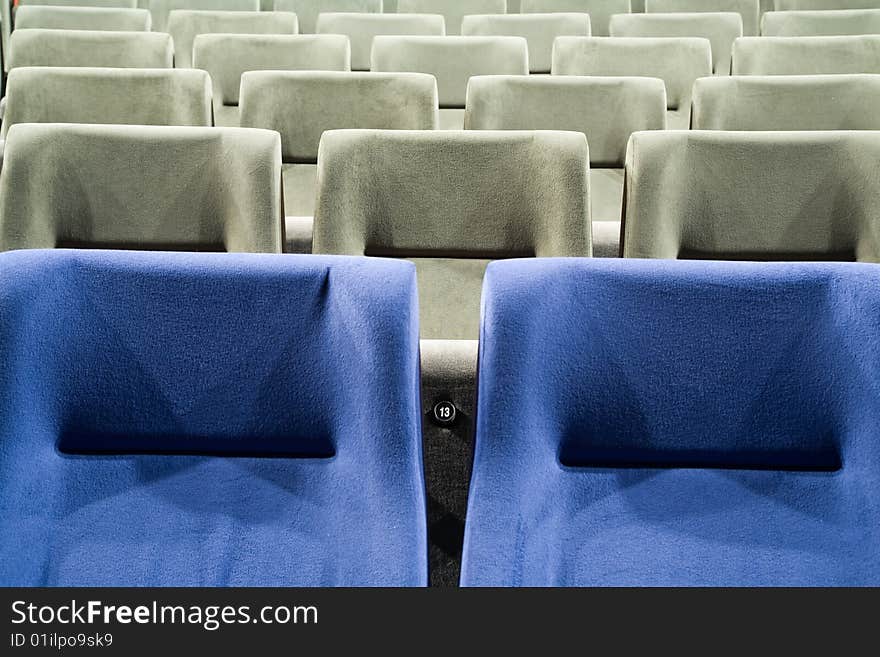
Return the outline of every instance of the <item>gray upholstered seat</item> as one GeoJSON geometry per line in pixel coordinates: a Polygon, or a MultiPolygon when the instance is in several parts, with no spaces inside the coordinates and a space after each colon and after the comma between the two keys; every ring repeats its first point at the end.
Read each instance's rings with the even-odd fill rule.
{"type": "Polygon", "coordinates": [[[339,12],[346,13],[380,14],[383,10],[383,0],[274,0],[274,11],[287,11],[296,13],[299,19],[301,33],[307,34],[317,32],[317,23],[321,13],[339,12]]]}
{"type": "Polygon", "coordinates": [[[168,22],[168,30],[174,42],[175,52],[175,68],[192,68],[193,42],[199,34],[296,34],[298,30],[297,16],[289,12],[206,11],[201,10],[175,10],[170,12],[168,22]]]}
{"type": "Polygon", "coordinates": [[[437,37],[415,36],[376,36],[373,42],[371,70],[381,72],[422,72],[434,75],[437,80],[440,109],[440,129],[458,129],[462,127],[468,79],[472,76],[491,74],[528,74],[528,53],[526,40],[521,37],[473,37],[457,36],[437,37]]]}
{"type": "Polygon", "coordinates": [[[877,8],[877,0],[775,0],[775,9],[779,11],[827,10],[860,9],[877,8]]]}
{"type": "Polygon", "coordinates": [[[623,192],[623,169],[628,138],[636,130],[664,130],[666,122],[665,87],[661,79],[629,77],[530,76],[477,76],[470,80],[464,128],[483,130],[570,130],[583,132],[588,139],[590,158],[590,187],[592,226],[593,256],[614,257],[618,255],[623,192]]]}
{"type": "Polygon", "coordinates": [[[398,0],[396,13],[436,14],[442,14],[445,19],[446,33],[450,35],[461,35],[461,24],[464,16],[472,14],[503,14],[507,12],[506,0],[398,0]]]}
{"type": "Polygon", "coordinates": [[[17,67],[10,72],[7,85],[7,104],[0,136],[4,137],[11,126],[20,123],[90,123],[146,125],[211,126],[211,83],[207,72],[194,70],[55,67],[17,67]]]}
{"type": "Polygon", "coordinates": [[[742,20],[743,34],[747,36],[757,36],[759,32],[760,0],[645,0],[645,12],[650,13],[725,12],[735,12],[741,14],[742,20]]]}
{"type": "Polygon", "coordinates": [[[880,35],[864,35],[858,36],[774,37],[744,37],[734,42],[732,70],[734,75],[807,75],[861,73],[880,73],[880,35]]]}
{"type": "Polygon", "coordinates": [[[228,128],[24,123],[13,126],[7,134],[0,183],[0,250],[73,246],[99,248],[280,252],[282,243],[281,172],[280,137],[271,131],[228,128]]]}
{"type": "Polygon", "coordinates": [[[733,76],[725,78],[702,78],[696,81],[694,88],[692,117],[693,129],[728,130],[880,130],[880,75],[851,75],[787,76],[733,76]]]}
{"type": "Polygon", "coordinates": [[[880,188],[876,183],[880,162],[880,131],[729,132],[728,131],[645,131],[633,134],[627,152],[624,239],[623,252],[625,257],[686,258],[757,260],[839,260],[880,261],[880,188]]]}
{"type": "Polygon", "coordinates": [[[370,71],[371,50],[374,37],[381,35],[439,36],[445,35],[445,25],[443,16],[438,14],[382,14],[360,13],[320,13],[317,24],[317,33],[342,34],[349,38],[351,45],[351,69],[355,71],[370,71]]]}
{"type": "Polygon", "coordinates": [[[173,49],[171,37],[167,34],[156,32],[127,32],[105,31],[27,29],[14,31],[11,38],[9,65],[10,69],[22,66],[43,66],[141,68],[168,68],[172,66],[173,49]]]}
{"type": "Polygon", "coordinates": [[[667,110],[667,127],[684,129],[688,127],[692,85],[697,78],[711,75],[712,69],[711,43],[706,39],[691,37],[672,38],[582,37],[560,37],[555,41],[552,70],[553,75],[620,76],[657,77],[664,80],[666,88],[667,110]]]}
{"type": "Polygon", "coordinates": [[[610,24],[611,35],[615,37],[703,37],[711,42],[713,65],[713,72],[717,75],[729,75],[731,66],[731,54],[734,41],[742,35],[742,20],[740,14],[733,12],[716,13],[702,12],[688,13],[646,14],[623,14],[612,17],[610,24]]]}
{"type": "Polygon", "coordinates": [[[260,11],[260,0],[149,0],[149,6],[153,19],[153,29],[157,31],[166,31],[170,12],[174,10],[236,11],[260,11]]]}
{"type": "Polygon", "coordinates": [[[15,13],[15,29],[61,29],[127,31],[151,31],[151,15],[147,9],[111,7],[73,7],[26,5],[18,8],[15,13]]]}
{"type": "Polygon", "coordinates": [[[590,256],[589,160],[586,139],[582,133],[545,131],[407,131],[338,130],[323,133],[318,160],[318,188],[313,251],[319,253],[379,255],[410,258],[418,265],[421,335],[427,339],[474,339],[478,335],[480,290],[483,273],[488,260],[520,256],[590,256]]]}
{"type": "Polygon", "coordinates": [[[631,12],[630,0],[521,0],[521,14],[566,12],[571,13],[586,13],[590,16],[592,36],[609,36],[609,22],[612,15],[631,12]]]}
{"type": "Polygon", "coordinates": [[[800,11],[777,11],[765,13],[762,18],[762,35],[767,36],[821,36],[875,34],[880,34],[880,2],[877,9],[800,11]]]}
{"type": "Polygon", "coordinates": [[[507,14],[469,15],[464,17],[461,30],[463,36],[519,36],[526,39],[528,46],[529,68],[531,73],[549,73],[551,68],[552,50],[554,39],[559,36],[591,36],[590,16],[585,13],[547,13],[545,14],[507,14]]]}
{"type": "Polygon", "coordinates": [[[212,77],[214,100],[214,124],[220,126],[239,126],[239,94],[242,74],[247,71],[266,70],[326,70],[349,71],[349,45],[347,37],[340,35],[230,35],[203,34],[195,37],[193,67],[207,70],[212,77]]]}
{"type": "Polygon", "coordinates": [[[241,88],[241,126],[276,130],[281,134],[282,146],[285,214],[287,218],[287,250],[293,252],[309,252],[311,248],[312,219],[314,214],[318,152],[321,135],[327,130],[345,128],[397,129],[404,130],[433,130],[437,123],[437,93],[435,80],[431,75],[416,73],[321,72],[296,72],[265,71],[243,73],[241,88]]]}

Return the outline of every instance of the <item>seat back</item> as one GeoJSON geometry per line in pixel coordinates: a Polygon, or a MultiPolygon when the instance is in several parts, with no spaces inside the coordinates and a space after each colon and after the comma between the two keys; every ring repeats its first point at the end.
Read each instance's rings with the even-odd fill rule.
{"type": "Polygon", "coordinates": [[[173,61],[173,47],[171,37],[167,34],[156,32],[118,32],[114,31],[26,29],[14,31],[11,37],[10,48],[9,69],[25,66],[101,67],[130,68],[171,68],[173,61]]]}
{"type": "Polygon", "coordinates": [[[810,75],[864,73],[880,73],[880,35],[853,36],[779,37],[744,37],[734,42],[732,68],[733,75],[810,75]]]}
{"type": "Polygon", "coordinates": [[[507,14],[473,15],[465,16],[462,23],[462,36],[519,36],[525,38],[528,45],[529,67],[531,73],[550,73],[553,43],[557,36],[590,36],[590,16],[585,13],[549,13],[547,14],[507,14]]]}
{"type": "Polygon", "coordinates": [[[22,67],[11,70],[7,83],[8,98],[0,137],[5,137],[11,126],[20,123],[89,123],[145,125],[211,126],[211,86],[209,76],[203,71],[185,71],[170,69],[133,69],[42,67],[22,67]]]}
{"type": "Polygon", "coordinates": [[[730,132],[718,131],[654,131],[633,134],[627,153],[623,255],[629,257],[765,260],[838,260],[880,261],[880,189],[872,184],[880,157],[880,131],[730,132]]]}
{"type": "Polygon", "coordinates": [[[609,22],[612,15],[628,13],[632,10],[630,0],[521,0],[521,13],[525,14],[538,13],[552,13],[561,12],[586,13],[590,16],[592,36],[609,36],[609,22]]]}
{"type": "Polygon", "coordinates": [[[85,30],[127,31],[151,31],[151,17],[149,11],[145,9],[110,7],[75,7],[26,5],[18,7],[15,13],[15,29],[62,29],[85,30]]]}
{"type": "Polygon", "coordinates": [[[739,586],[870,585],[880,580],[880,537],[875,529],[880,518],[880,449],[874,429],[880,421],[880,269],[871,264],[715,263],[589,259],[536,259],[491,263],[486,274],[479,360],[475,453],[466,523],[462,584],[470,586],[739,586]]]}
{"type": "Polygon", "coordinates": [[[762,18],[762,35],[767,36],[794,37],[799,36],[824,36],[847,35],[880,34],[880,8],[859,10],[792,11],[766,12],[762,18]]]}
{"type": "Polygon", "coordinates": [[[876,0],[775,0],[775,10],[780,11],[838,10],[857,9],[871,9],[876,8],[876,0]]]}
{"type": "Polygon", "coordinates": [[[759,36],[760,19],[760,0],[711,0],[707,2],[703,0],[645,0],[645,12],[650,13],[679,13],[702,12],[734,12],[740,14],[742,21],[743,34],[747,36],[759,36]]]}
{"type": "Polygon", "coordinates": [[[298,17],[301,32],[305,34],[316,33],[318,21],[322,13],[333,13],[337,12],[367,14],[381,14],[383,10],[383,0],[274,0],[274,11],[287,11],[295,13],[298,17]]]}
{"type": "Polygon", "coordinates": [[[92,247],[167,250],[280,252],[282,241],[281,176],[280,138],[277,133],[262,130],[191,127],[60,124],[15,124],[6,135],[3,166],[0,175],[0,250],[84,246],[92,247]]]}
{"type": "Polygon", "coordinates": [[[462,22],[465,15],[478,14],[505,14],[507,10],[507,0],[398,0],[397,7],[397,13],[434,14],[443,14],[445,21],[446,33],[455,36],[460,35],[462,22]]]}
{"type": "Polygon", "coordinates": [[[170,12],[174,10],[235,11],[260,11],[260,0],[149,0],[149,6],[153,20],[153,29],[157,31],[167,31],[168,21],[170,12]]]}
{"type": "Polygon", "coordinates": [[[471,76],[491,74],[529,74],[527,41],[521,37],[476,37],[378,36],[373,39],[371,70],[375,72],[419,72],[433,74],[437,80],[440,107],[465,107],[467,81],[471,76]]]}
{"type": "Polygon", "coordinates": [[[59,250],[0,253],[0,430],[0,532],[0,583],[5,586],[424,586],[427,582],[425,500],[421,460],[415,270],[408,263],[370,259],[59,250]]]}

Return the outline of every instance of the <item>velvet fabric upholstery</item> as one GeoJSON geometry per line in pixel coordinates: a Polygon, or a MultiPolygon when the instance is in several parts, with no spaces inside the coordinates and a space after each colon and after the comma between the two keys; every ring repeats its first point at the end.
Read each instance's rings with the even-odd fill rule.
{"type": "Polygon", "coordinates": [[[479,361],[476,448],[467,517],[462,582],[466,586],[763,586],[878,585],[880,581],[880,454],[875,428],[880,420],[880,270],[874,265],[846,263],[721,263],[568,259],[493,262],[486,275],[479,361]]]}
{"type": "Polygon", "coordinates": [[[612,17],[610,25],[611,35],[615,37],[702,37],[710,40],[713,60],[713,72],[717,75],[729,75],[731,66],[731,54],[734,41],[743,35],[741,15],[732,12],[722,13],[696,12],[692,13],[647,14],[625,14],[612,17]]]}
{"type": "Polygon", "coordinates": [[[469,15],[464,18],[462,24],[462,36],[520,36],[526,39],[528,45],[529,67],[531,73],[550,73],[553,43],[557,36],[591,36],[589,14],[557,13],[547,14],[469,15]]]}
{"type": "Polygon", "coordinates": [[[734,44],[732,70],[734,75],[809,75],[863,73],[880,73],[880,35],[852,36],[780,37],[755,37],[738,39],[734,44]]]}
{"type": "Polygon", "coordinates": [[[758,36],[760,32],[760,18],[759,0],[645,0],[645,12],[650,13],[732,12],[740,14],[742,21],[742,28],[744,36],[758,36]]]}
{"type": "Polygon", "coordinates": [[[566,12],[571,13],[586,13],[590,16],[592,36],[609,36],[609,23],[611,16],[617,14],[630,13],[631,9],[630,0],[521,0],[521,14],[566,12]]]}
{"type": "Polygon", "coordinates": [[[799,131],[793,132],[657,131],[632,134],[627,155],[623,255],[629,257],[764,260],[835,260],[880,262],[880,188],[875,184],[880,157],[880,131],[799,131]]]}
{"type": "Polygon", "coordinates": [[[794,11],[827,10],[866,9],[872,9],[877,7],[877,0],[775,0],[775,9],[778,11],[794,11]]]}
{"type": "Polygon", "coordinates": [[[11,70],[7,83],[8,97],[0,137],[4,138],[11,126],[20,123],[84,123],[154,125],[211,126],[211,83],[207,72],[194,70],[86,68],[72,67],[21,67],[11,70]]]}
{"type": "Polygon", "coordinates": [[[460,35],[462,22],[465,15],[478,14],[505,14],[507,10],[507,0],[398,0],[397,7],[397,13],[433,14],[442,14],[445,20],[446,34],[455,36],[460,35]]]}
{"type": "Polygon", "coordinates": [[[15,13],[15,29],[60,29],[126,31],[151,31],[151,15],[147,9],[108,7],[78,7],[34,6],[27,5],[18,8],[15,13]]]}
{"type": "Polygon", "coordinates": [[[171,68],[173,61],[173,47],[171,37],[167,34],[156,32],[127,32],[88,30],[72,30],[26,29],[12,32],[10,47],[9,70],[22,66],[111,67],[120,68],[171,68]]]}
{"type": "Polygon", "coordinates": [[[880,75],[855,75],[762,76],[733,76],[725,78],[702,78],[696,81],[694,89],[692,120],[694,129],[725,130],[880,130],[880,75]]]}
{"type": "Polygon", "coordinates": [[[467,82],[471,76],[493,74],[517,74],[526,75],[529,71],[527,41],[521,37],[481,37],[377,36],[373,41],[371,70],[377,72],[419,72],[433,74],[437,80],[440,107],[465,108],[467,82]]]}
{"type": "Polygon", "coordinates": [[[383,0],[274,0],[274,10],[294,12],[298,17],[300,24],[300,32],[308,34],[317,32],[317,24],[322,13],[333,13],[337,12],[346,13],[379,14],[383,11],[383,0]]]}
{"type": "Polygon", "coordinates": [[[762,16],[762,35],[767,36],[783,36],[787,37],[804,36],[819,36],[880,34],[880,8],[859,10],[798,11],[768,12],[762,16]]]}
{"type": "Polygon", "coordinates": [[[166,32],[170,13],[174,10],[234,11],[260,11],[260,0],[149,0],[149,7],[153,17],[153,30],[166,32]]]}
{"type": "Polygon", "coordinates": [[[550,131],[420,131],[334,130],[323,134],[318,157],[318,189],[313,248],[315,253],[386,255],[415,259],[418,270],[422,337],[429,339],[475,339],[477,335],[481,278],[486,264],[491,259],[519,256],[590,255],[589,160],[586,138],[581,133],[550,131]]]}
{"type": "Polygon", "coordinates": [[[222,34],[283,34],[290,35],[298,33],[297,15],[287,12],[208,11],[173,10],[168,17],[168,31],[173,38],[175,51],[175,68],[192,68],[193,43],[196,37],[201,34],[217,33],[222,34]]]}
{"type": "Polygon", "coordinates": [[[0,254],[0,440],[0,585],[28,586],[424,586],[427,582],[427,546],[419,410],[417,305],[414,267],[409,263],[377,259],[57,250],[0,254]]]}
{"type": "Polygon", "coordinates": [[[317,32],[329,34],[344,34],[349,38],[351,49],[351,69],[355,71],[369,71],[371,64],[371,51],[374,37],[381,35],[439,36],[445,35],[445,26],[443,16],[438,14],[380,14],[358,13],[323,13],[318,17],[317,32]]]}
{"type": "Polygon", "coordinates": [[[216,120],[225,109],[232,114],[231,122],[234,126],[239,124],[238,108],[241,79],[243,72],[262,70],[326,70],[349,71],[349,40],[343,35],[216,35],[204,34],[196,37],[193,50],[193,66],[209,71],[212,79],[214,99],[215,125],[227,125],[216,120]]]}
{"type": "Polygon", "coordinates": [[[282,239],[280,135],[266,130],[228,128],[62,124],[17,124],[7,132],[0,182],[0,250],[80,246],[161,250],[281,252],[282,239]]]}

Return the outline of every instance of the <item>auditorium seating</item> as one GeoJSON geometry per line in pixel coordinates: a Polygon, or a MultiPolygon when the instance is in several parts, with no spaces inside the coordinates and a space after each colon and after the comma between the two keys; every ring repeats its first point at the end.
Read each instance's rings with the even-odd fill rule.
{"type": "Polygon", "coordinates": [[[554,46],[552,74],[559,75],[602,76],[637,76],[662,78],[665,82],[667,105],[667,127],[672,128],[688,128],[692,86],[695,79],[712,74],[712,55],[710,42],[703,38],[640,38],[612,37],[607,38],[559,37],[554,46]]]}
{"type": "Polygon", "coordinates": [[[880,75],[824,75],[820,76],[742,76],[703,78],[696,80],[693,95],[692,128],[698,130],[880,130],[880,75]]]}
{"type": "Polygon", "coordinates": [[[168,15],[168,31],[173,39],[175,51],[175,68],[192,68],[193,42],[198,35],[214,33],[231,34],[296,34],[298,30],[296,15],[288,12],[205,11],[174,10],[168,15]]]}
{"type": "Polygon", "coordinates": [[[745,37],[737,40],[734,44],[732,63],[732,72],[736,75],[808,75],[862,73],[880,73],[880,35],[853,36],[779,37],[745,37]]]}
{"type": "Polygon", "coordinates": [[[380,36],[376,36],[373,41],[371,70],[375,72],[419,72],[433,74],[437,80],[440,111],[440,129],[458,129],[462,127],[468,80],[471,76],[493,74],[529,74],[527,42],[523,37],[480,37],[380,36]]]}
{"type": "Polygon", "coordinates": [[[0,315],[0,471],[0,585],[13,586],[425,586],[428,578],[424,482],[421,464],[416,286],[413,265],[392,260],[216,254],[184,254],[57,250],[0,253],[0,315]]]}
{"type": "Polygon", "coordinates": [[[326,130],[348,128],[431,130],[437,126],[437,92],[434,77],[425,74],[409,73],[324,72],[303,71],[298,72],[261,71],[243,73],[241,88],[241,126],[274,130],[281,134],[284,202],[286,221],[286,251],[311,253],[312,227],[315,205],[318,153],[321,136],[326,130]]]}
{"type": "Polygon", "coordinates": [[[0,250],[64,247],[119,248],[163,250],[281,252],[283,232],[281,197],[281,151],[279,134],[270,131],[227,128],[58,124],[30,124],[16,124],[7,131],[0,180],[0,250]]]}
{"type": "Polygon", "coordinates": [[[742,20],[739,14],[731,12],[723,13],[698,12],[693,13],[643,14],[625,14],[613,16],[610,23],[611,36],[618,37],[701,37],[710,40],[713,63],[713,72],[718,75],[729,75],[731,66],[731,54],[734,41],[742,35],[742,20]]]}
{"type": "Polygon", "coordinates": [[[493,262],[486,274],[479,366],[476,449],[467,518],[461,583],[466,586],[759,586],[875,585],[880,579],[880,452],[875,429],[880,419],[877,379],[880,374],[880,270],[863,264],[725,263],[563,259],[493,262]]]}
{"type": "Polygon", "coordinates": [[[294,12],[298,17],[301,32],[306,34],[315,33],[317,24],[322,13],[347,13],[380,14],[383,10],[383,0],[274,0],[274,10],[294,12]]]}
{"type": "Polygon", "coordinates": [[[799,36],[821,36],[875,34],[880,34],[880,8],[860,10],[795,11],[768,12],[762,16],[762,35],[767,36],[794,37],[799,36]]]}
{"type": "Polygon", "coordinates": [[[589,14],[557,13],[548,14],[510,15],[470,15],[464,17],[461,30],[463,36],[520,36],[527,40],[530,73],[550,73],[553,43],[557,36],[590,36],[590,19],[589,14]]]}
{"type": "Polygon", "coordinates": [[[10,43],[9,69],[24,66],[105,67],[128,68],[171,68],[173,61],[173,45],[169,35],[157,32],[118,32],[114,31],[26,29],[13,31],[10,43]]]}
{"type": "Polygon", "coordinates": [[[205,71],[164,69],[133,69],[54,67],[19,67],[10,72],[7,84],[8,98],[0,136],[4,137],[12,125],[23,123],[64,123],[154,125],[211,126],[211,80],[205,71]]]}
{"type": "Polygon", "coordinates": [[[744,36],[756,36],[760,34],[760,17],[759,0],[645,0],[645,12],[650,13],[730,12],[739,13],[742,18],[742,28],[744,36]]]}
{"type": "Polygon", "coordinates": [[[880,188],[876,184],[877,164],[880,159],[880,131],[796,131],[790,132],[656,131],[635,133],[630,140],[626,164],[623,257],[761,260],[823,260],[880,262],[880,188]]]}
{"type": "Polygon", "coordinates": [[[371,50],[374,37],[381,35],[439,36],[446,35],[443,15],[344,13],[321,13],[317,23],[317,33],[342,34],[349,38],[351,51],[351,69],[355,71],[369,71],[371,66],[371,50]]]}
{"type": "Polygon", "coordinates": [[[151,17],[149,11],[145,9],[99,7],[67,7],[26,5],[18,8],[15,13],[15,29],[61,29],[127,31],[151,31],[151,17]]]}
{"type": "Polygon", "coordinates": [[[441,14],[445,17],[446,34],[457,36],[461,34],[462,19],[465,15],[478,14],[505,14],[507,10],[506,0],[397,0],[397,13],[434,14],[441,14]]]}
{"type": "MultiPolygon", "coordinates": [[[[609,36],[609,22],[612,15],[631,12],[630,0],[521,0],[521,14],[566,12],[573,13],[586,13],[590,16],[592,36],[609,36]]],[[[508,2],[508,12],[511,9],[508,2]]]]}
{"type": "Polygon", "coordinates": [[[207,70],[212,78],[214,101],[214,123],[218,126],[239,126],[239,97],[241,76],[245,71],[268,70],[318,70],[349,71],[349,44],[347,38],[341,35],[228,35],[207,34],[196,36],[193,49],[193,67],[207,70]]]}
{"type": "Polygon", "coordinates": [[[864,9],[877,8],[877,0],[775,0],[775,7],[777,11],[794,11],[827,10],[864,9]]]}
{"type": "Polygon", "coordinates": [[[260,11],[260,0],[149,0],[149,6],[153,21],[153,30],[167,32],[168,21],[170,12],[174,10],[236,11],[260,11]]]}
{"type": "Polygon", "coordinates": [[[592,224],[592,250],[594,256],[618,257],[623,195],[623,170],[628,139],[633,132],[641,130],[661,130],[665,128],[666,114],[665,89],[662,80],[654,78],[628,78],[561,76],[479,76],[470,79],[464,128],[482,130],[571,130],[585,133],[589,145],[590,165],[590,193],[592,224]]]}

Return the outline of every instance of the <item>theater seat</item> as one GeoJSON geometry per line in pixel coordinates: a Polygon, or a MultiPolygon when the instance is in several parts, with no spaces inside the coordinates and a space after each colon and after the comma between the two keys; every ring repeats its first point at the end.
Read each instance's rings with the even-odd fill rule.
{"type": "Polygon", "coordinates": [[[280,138],[276,132],[231,128],[58,124],[16,124],[7,131],[0,182],[0,250],[64,247],[118,248],[160,250],[280,252],[283,238],[280,138]]]}
{"type": "Polygon", "coordinates": [[[55,250],[0,253],[0,319],[0,470],[0,586],[424,586],[427,582],[425,499],[419,428],[418,345],[415,272],[409,263],[372,259],[55,250]]]}
{"type": "Polygon", "coordinates": [[[433,74],[437,80],[440,111],[440,129],[461,129],[463,125],[467,85],[469,78],[476,75],[501,74],[516,74],[527,75],[529,71],[527,41],[521,37],[484,37],[376,36],[373,41],[371,70],[375,72],[419,72],[433,74]]]}
{"type": "Polygon", "coordinates": [[[586,13],[590,16],[592,36],[609,36],[609,22],[612,15],[631,12],[630,0],[521,0],[521,13],[525,14],[566,12],[571,13],[586,13]]]}
{"type": "Polygon", "coordinates": [[[149,6],[153,19],[153,29],[157,31],[167,31],[170,12],[174,10],[235,11],[260,11],[260,0],[149,0],[149,6]]]}
{"type": "Polygon", "coordinates": [[[735,76],[724,78],[701,78],[696,81],[693,95],[692,128],[700,130],[880,130],[880,75],[852,75],[780,76],[735,76]]]}
{"type": "Polygon", "coordinates": [[[241,77],[244,72],[262,70],[318,70],[345,71],[349,70],[350,55],[348,39],[342,35],[232,35],[204,34],[196,37],[193,49],[193,67],[207,70],[212,78],[214,98],[214,121],[216,126],[239,126],[239,100],[241,77]]]}
{"type": "Polygon", "coordinates": [[[462,34],[461,27],[464,16],[474,14],[505,14],[507,10],[506,0],[397,0],[397,13],[434,14],[443,14],[445,21],[446,33],[455,36],[462,34]]]}
{"type": "Polygon", "coordinates": [[[324,72],[294,72],[264,71],[243,73],[241,89],[241,127],[262,128],[277,131],[281,135],[286,226],[286,251],[311,253],[312,227],[315,205],[319,142],[324,131],[343,128],[431,130],[437,126],[437,92],[435,79],[428,74],[407,73],[324,72]]]}
{"type": "Polygon", "coordinates": [[[0,136],[5,137],[11,126],[20,123],[90,123],[146,125],[211,126],[211,83],[207,72],[194,70],[39,67],[21,67],[11,70],[7,83],[8,99],[0,136]]]}
{"type": "Polygon", "coordinates": [[[463,36],[520,36],[527,40],[530,73],[550,73],[553,43],[557,36],[590,36],[590,16],[585,13],[546,13],[548,14],[470,15],[463,18],[461,30],[463,36]]]}
{"type": "Polygon", "coordinates": [[[444,16],[437,14],[381,14],[359,13],[320,13],[317,24],[317,32],[323,34],[344,34],[349,38],[351,46],[351,69],[355,71],[370,71],[373,38],[380,35],[445,36],[444,16]]]}
{"type": "Polygon", "coordinates": [[[475,461],[469,499],[461,583],[466,586],[769,586],[878,585],[880,579],[880,452],[875,429],[880,421],[880,268],[865,264],[717,263],[569,259],[493,262],[486,273],[480,353],[475,461]]]}
{"type": "Polygon", "coordinates": [[[558,37],[554,45],[552,72],[554,75],[655,77],[663,79],[666,87],[667,113],[667,127],[678,129],[687,129],[689,122],[692,85],[697,78],[712,74],[712,54],[710,42],[704,38],[683,37],[679,38],[638,38],[616,37],[610,38],[558,37]]]}
{"type": "Polygon", "coordinates": [[[734,75],[809,75],[863,73],[880,73],[880,35],[853,36],[779,37],[744,37],[734,42],[732,70],[734,75]]]}
{"type": "Polygon", "coordinates": [[[60,29],[126,31],[151,31],[151,17],[149,11],[145,9],[110,7],[77,7],[41,6],[26,5],[18,8],[15,13],[15,29],[60,29]]]}
{"type": "Polygon", "coordinates": [[[632,134],[627,154],[623,256],[632,257],[703,259],[880,261],[880,189],[875,183],[880,152],[880,131],[727,132],[723,131],[652,131],[632,134]]]}
{"type": "Polygon", "coordinates": [[[713,71],[716,75],[729,75],[731,66],[731,54],[734,41],[743,35],[741,15],[731,12],[724,13],[694,12],[692,13],[645,14],[623,14],[612,17],[610,24],[611,37],[703,37],[710,41],[712,53],[713,71]]]}
{"type": "Polygon", "coordinates": [[[307,34],[317,32],[317,24],[321,13],[329,13],[334,12],[368,14],[380,14],[383,10],[383,0],[274,0],[274,11],[289,11],[297,14],[300,25],[300,32],[307,34]]]}
{"type": "Polygon", "coordinates": [[[662,80],[654,78],[628,78],[561,76],[478,76],[470,79],[464,128],[482,130],[571,130],[585,133],[589,145],[590,161],[590,189],[592,224],[592,248],[594,256],[618,257],[622,208],[625,153],[629,137],[635,130],[665,130],[666,114],[665,87],[662,80]]]}
{"type": "Polygon", "coordinates": [[[17,67],[30,66],[145,68],[171,68],[173,60],[173,49],[171,37],[167,34],[156,32],[124,32],[89,30],[65,30],[27,29],[12,32],[10,47],[9,70],[17,67]]]}
{"type": "Polygon", "coordinates": [[[173,38],[175,50],[175,68],[192,68],[193,42],[198,35],[211,33],[230,34],[296,34],[298,30],[297,18],[295,14],[284,12],[209,11],[173,10],[168,16],[168,31],[173,38]]]}
{"type": "Polygon", "coordinates": [[[730,12],[740,13],[742,20],[742,29],[745,36],[759,36],[760,20],[760,0],[645,0],[645,12],[650,13],[730,12]]]}
{"type": "Polygon", "coordinates": [[[793,11],[767,12],[762,18],[762,35],[790,37],[803,36],[818,36],[880,34],[880,8],[859,10],[793,11]]]}
{"type": "Polygon", "coordinates": [[[780,11],[828,10],[865,9],[877,8],[877,4],[876,0],[775,0],[775,10],[780,11]]]}

